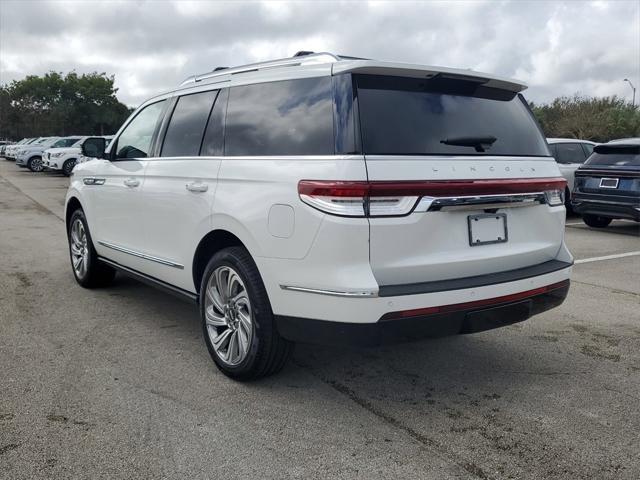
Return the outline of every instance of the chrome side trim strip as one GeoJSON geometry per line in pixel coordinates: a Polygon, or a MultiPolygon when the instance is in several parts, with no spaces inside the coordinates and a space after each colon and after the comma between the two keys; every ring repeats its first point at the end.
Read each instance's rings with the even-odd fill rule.
{"type": "Polygon", "coordinates": [[[168,260],[153,256],[141,253],[130,249],[106,242],[99,240],[98,243],[103,246],[117,251],[158,263],[168,266],[180,269],[184,269],[184,265],[168,260]]]}
{"type": "Polygon", "coordinates": [[[281,289],[286,290],[325,295],[334,296],[344,297],[359,298],[368,298],[377,297],[378,295],[377,291],[354,291],[350,292],[319,289],[315,289],[311,288],[287,285],[280,284],[281,289]]]}

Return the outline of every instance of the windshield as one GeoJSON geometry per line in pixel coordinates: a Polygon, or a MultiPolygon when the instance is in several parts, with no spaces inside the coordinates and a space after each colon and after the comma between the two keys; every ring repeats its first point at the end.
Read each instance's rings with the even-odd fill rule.
{"type": "Polygon", "coordinates": [[[75,138],[64,138],[57,141],[52,145],[52,148],[60,148],[69,147],[76,143],[79,139],[77,137],[75,138]]]}
{"type": "Polygon", "coordinates": [[[472,81],[449,78],[426,79],[365,75],[355,75],[364,153],[386,155],[498,155],[521,156],[550,156],[545,139],[523,99],[516,93],[484,87],[472,81]]]}

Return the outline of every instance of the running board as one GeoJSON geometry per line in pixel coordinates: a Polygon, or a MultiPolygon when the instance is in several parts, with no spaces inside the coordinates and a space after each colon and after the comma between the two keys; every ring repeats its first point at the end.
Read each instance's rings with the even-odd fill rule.
{"type": "Polygon", "coordinates": [[[98,260],[112,267],[118,271],[141,282],[164,291],[172,295],[182,299],[197,303],[199,303],[199,295],[187,291],[169,284],[165,282],[122,265],[116,262],[100,256],[99,255],[98,260]]]}

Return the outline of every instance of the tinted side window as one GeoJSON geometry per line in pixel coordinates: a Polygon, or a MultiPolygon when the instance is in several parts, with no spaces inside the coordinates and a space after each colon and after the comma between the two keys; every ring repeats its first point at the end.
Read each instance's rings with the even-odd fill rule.
{"type": "Polygon", "coordinates": [[[186,156],[198,156],[207,120],[217,93],[215,90],[187,95],[179,97],[167,129],[162,148],[161,156],[165,157],[186,156]]]}
{"type": "Polygon", "coordinates": [[[325,155],[334,153],[333,136],[333,103],[330,77],[323,77],[256,84],[231,88],[227,111],[225,134],[225,154],[231,156],[248,155],[325,155]]]}
{"type": "Polygon", "coordinates": [[[222,89],[218,95],[216,100],[207,125],[201,151],[201,156],[222,156],[224,153],[224,121],[227,105],[228,93],[229,89],[222,89]]]}
{"type": "Polygon", "coordinates": [[[149,105],[139,112],[136,116],[127,126],[118,138],[116,148],[117,146],[116,158],[143,158],[147,157],[150,150],[151,141],[165,104],[165,100],[149,105]]]}
{"type": "Polygon", "coordinates": [[[584,151],[579,143],[561,143],[556,145],[557,153],[555,157],[558,163],[566,164],[575,163],[583,163],[586,157],[584,151]]]}
{"type": "Polygon", "coordinates": [[[594,149],[594,145],[586,143],[582,143],[584,144],[581,144],[583,149],[585,152],[586,157],[588,157],[592,154],[594,149]]]}

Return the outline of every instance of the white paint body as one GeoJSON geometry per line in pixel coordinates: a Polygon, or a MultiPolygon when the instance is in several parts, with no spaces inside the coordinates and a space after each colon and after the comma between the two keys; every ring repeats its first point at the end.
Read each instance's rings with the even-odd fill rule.
{"type": "MultiPolygon", "coordinates": [[[[567,181],[567,187],[569,194],[573,192],[575,181],[575,172],[583,163],[558,163],[558,167],[562,175],[567,181]]],[[[563,138],[547,138],[548,145],[557,144],[585,144],[593,146],[597,145],[597,143],[586,140],[563,138]]]]}
{"type": "MultiPolygon", "coordinates": [[[[465,277],[526,267],[554,259],[573,261],[563,241],[565,207],[541,205],[507,209],[510,242],[473,248],[468,245],[466,216],[483,210],[459,212],[416,212],[397,218],[347,218],[326,214],[300,201],[296,185],[303,179],[356,181],[559,177],[558,164],[550,157],[521,158],[489,157],[396,157],[353,155],[331,155],[327,156],[149,158],[123,162],[94,159],[76,165],[66,199],[77,198],[84,208],[95,247],[99,255],[186,291],[198,294],[192,273],[194,254],[201,239],[214,230],[225,230],[240,239],[254,259],[264,283],[274,314],[339,322],[372,323],[388,312],[492,298],[549,285],[569,278],[571,268],[518,281],[451,291],[393,297],[376,297],[379,286],[465,277]],[[371,292],[370,297],[348,297],[282,289],[282,285],[336,292],[371,292]],[[173,264],[168,265],[115,250],[104,244],[116,245],[173,264]],[[104,185],[84,185],[84,178],[104,177],[104,185]],[[194,192],[184,188],[191,183],[207,185],[206,191],[194,192]]],[[[333,74],[331,63],[292,68],[250,72],[224,80],[224,87],[259,82],[333,74]]],[[[214,82],[199,85],[191,84],[153,99],[140,107],[160,99],[221,87],[214,82]]]]}

